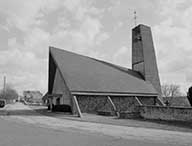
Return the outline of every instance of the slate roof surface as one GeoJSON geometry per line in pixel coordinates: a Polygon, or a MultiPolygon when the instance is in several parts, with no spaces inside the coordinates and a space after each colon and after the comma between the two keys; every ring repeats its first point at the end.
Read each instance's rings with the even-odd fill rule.
{"type": "Polygon", "coordinates": [[[132,70],[122,67],[103,61],[88,57],[67,51],[59,49],[52,47],[50,47],[50,52],[56,64],[61,72],[64,79],[70,91],[75,92],[87,92],[104,93],[108,93],[131,94],[157,94],[156,90],[153,87],[150,83],[145,82],[140,74],[132,70]]]}

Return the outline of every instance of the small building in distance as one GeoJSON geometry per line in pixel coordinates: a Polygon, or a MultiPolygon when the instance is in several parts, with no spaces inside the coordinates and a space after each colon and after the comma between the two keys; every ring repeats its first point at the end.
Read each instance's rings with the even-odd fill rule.
{"type": "Polygon", "coordinates": [[[191,107],[188,99],[186,96],[178,96],[174,97],[163,97],[163,101],[164,103],[168,103],[168,106],[181,107],[191,107]]]}
{"type": "Polygon", "coordinates": [[[23,91],[23,99],[24,99],[26,103],[31,104],[41,104],[43,102],[42,99],[43,94],[39,91],[27,90],[28,91],[23,91]]]}
{"type": "Polygon", "coordinates": [[[160,82],[153,43],[151,31],[150,27],[143,25],[137,25],[132,31],[132,69],[130,69],[107,62],[86,56],[67,51],[65,50],[52,47],[49,48],[49,68],[48,91],[47,95],[51,109],[57,105],[66,105],[71,107],[73,114],[84,112],[92,113],[105,112],[111,112],[109,113],[125,111],[132,113],[137,112],[137,105],[164,105],[159,98],[161,94],[160,82]]]}

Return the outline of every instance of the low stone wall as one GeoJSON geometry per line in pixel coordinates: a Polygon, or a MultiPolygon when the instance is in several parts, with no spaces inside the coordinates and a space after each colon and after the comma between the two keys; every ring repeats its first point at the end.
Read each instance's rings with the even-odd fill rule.
{"type": "Polygon", "coordinates": [[[0,116],[1,116],[4,115],[2,116],[7,115],[7,112],[3,110],[0,110],[0,116]]]}
{"type": "Polygon", "coordinates": [[[156,119],[160,120],[175,121],[192,121],[192,108],[178,107],[173,107],[157,106],[139,106],[139,110],[140,116],[146,119],[156,119]]]}
{"type": "Polygon", "coordinates": [[[137,118],[141,118],[139,112],[133,112],[125,111],[121,111],[119,114],[119,119],[130,119],[135,118],[133,119],[137,118]]]}
{"type": "Polygon", "coordinates": [[[0,109],[0,115],[7,115],[8,113],[5,108],[1,108],[3,109],[0,109]]]}

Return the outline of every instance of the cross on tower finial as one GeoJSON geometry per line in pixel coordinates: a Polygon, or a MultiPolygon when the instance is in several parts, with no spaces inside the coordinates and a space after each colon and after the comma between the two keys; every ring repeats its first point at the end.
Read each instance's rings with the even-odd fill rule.
{"type": "Polygon", "coordinates": [[[134,21],[135,27],[137,24],[137,14],[135,10],[134,12],[134,21]]]}

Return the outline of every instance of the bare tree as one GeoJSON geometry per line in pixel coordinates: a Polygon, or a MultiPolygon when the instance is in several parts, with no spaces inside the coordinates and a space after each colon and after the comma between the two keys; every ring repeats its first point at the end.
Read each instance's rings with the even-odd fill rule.
{"type": "Polygon", "coordinates": [[[168,84],[165,84],[161,86],[162,94],[163,97],[168,97],[170,94],[170,90],[168,89],[170,89],[168,84]]]}
{"type": "Polygon", "coordinates": [[[166,97],[166,100],[167,104],[170,104],[172,101],[174,97],[181,96],[180,87],[179,85],[173,84],[165,84],[161,86],[162,94],[163,97],[166,97]]]}
{"type": "Polygon", "coordinates": [[[163,84],[161,88],[162,90],[162,96],[165,97],[174,97],[182,95],[181,94],[180,90],[180,86],[175,84],[164,84],[164,86],[163,84]]]}
{"type": "Polygon", "coordinates": [[[0,91],[0,98],[2,99],[6,99],[4,100],[10,101],[18,98],[18,93],[17,92],[11,85],[7,84],[5,88],[5,89],[0,91]]]}

